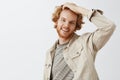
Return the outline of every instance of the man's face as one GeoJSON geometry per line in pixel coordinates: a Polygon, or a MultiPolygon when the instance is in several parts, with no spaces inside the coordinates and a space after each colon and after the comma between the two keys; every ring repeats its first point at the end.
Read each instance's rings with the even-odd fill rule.
{"type": "Polygon", "coordinates": [[[77,16],[77,15],[68,9],[64,9],[61,13],[59,18],[57,22],[56,23],[57,27],[56,28],[58,34],[60,38],[69,39],[72,35],[74,32],[76,28],[77,16]]]}

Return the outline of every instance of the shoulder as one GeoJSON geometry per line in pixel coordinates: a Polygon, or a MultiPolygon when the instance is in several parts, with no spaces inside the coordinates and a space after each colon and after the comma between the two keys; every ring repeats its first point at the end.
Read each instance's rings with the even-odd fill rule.
{"type": "Polygon", "coordinates": [[[81,35],[80,35],[78,39],[83,39],[85,41],[89,39],[90,39],[90,38],[93,33],[88,32],[86,33],[85,33],[81,35]]]}

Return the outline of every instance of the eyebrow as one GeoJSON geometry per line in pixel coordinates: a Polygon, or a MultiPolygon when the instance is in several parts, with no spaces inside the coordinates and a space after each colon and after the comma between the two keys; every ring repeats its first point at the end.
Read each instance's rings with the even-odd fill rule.
{"type": "MultiPolygon", "coordinates": [[[[75,22],[76,24],[76,20],[72,20],[69,22],[75,22]]],[[[67,19],[65,17],[61,17],[61,19],[67,19]]]]}

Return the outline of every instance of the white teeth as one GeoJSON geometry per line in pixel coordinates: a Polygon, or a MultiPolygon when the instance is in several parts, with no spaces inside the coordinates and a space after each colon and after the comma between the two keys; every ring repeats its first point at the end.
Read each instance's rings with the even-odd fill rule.
{"type": "Polygon", "coordinates": [[[65,32],[68,32],[68,29],[63,29],[65,28],[61,29],[65,32]]]}

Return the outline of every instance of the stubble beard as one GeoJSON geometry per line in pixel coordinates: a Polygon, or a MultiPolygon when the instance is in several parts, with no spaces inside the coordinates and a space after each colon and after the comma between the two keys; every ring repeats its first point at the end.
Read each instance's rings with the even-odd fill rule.
{"type": "Polygon", "coordinates": [[[64,38],[62,39],[67,40],[71,38],[74,32],[70,32],[72,33],[68,32],[65,32],[65,33],[61,31],[61,29],[58,30],[57,28],[57,32],[60,38],[64,38]]]}

